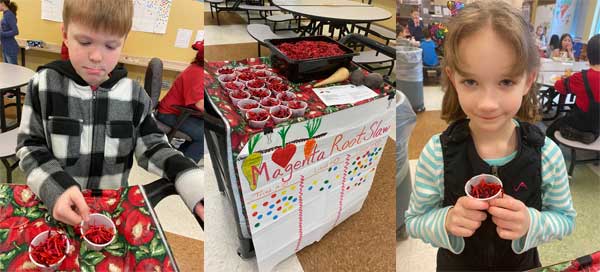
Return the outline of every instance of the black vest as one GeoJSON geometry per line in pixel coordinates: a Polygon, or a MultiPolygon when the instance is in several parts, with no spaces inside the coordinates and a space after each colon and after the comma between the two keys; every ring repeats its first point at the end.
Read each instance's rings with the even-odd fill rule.
{"type": "MultiPolygon", "coordinates": [[[[541,210],[542,203],[541,196],[541,149],[544,144],[545,136],[538,128],[528,123],[521,123],[517,128],[517,153],[514,159],[501,167],[491,167],[478,155],[468,125],[467,119],[454,122],[444,131],[440,137],[442,147],[444,164],[444,195],[443,206],[454,205],[459,197],[466,195],[464,189],[465,183],[473,176],[484,173],[496,175],[502,181],[505,193],[523,202],[527,206],[541,210]]],[[[539,256],[536,247],[521,254],[515,254],[511,247],[511,241],[500,238],[496,231],[496,225],[492,222],[490,213],[487,218],[471,237],[464,237],[465,245],[464,250],[458,255],[444,248],[439,248],[437,256],[437,271],[444,271],[450,270],[457,271],[473,270],[486,271],[525,270],[540,266],[539,256]]]]}
{"type": "MultiPolygon", "coordinates": [[[[589,81],[587,77],[587,70],[583,70],[582,75],[586,93],[588,98],[589,103],[587,112],[583,112],[579,107],[574,107],[567,115],[562,122],[568,125],[577,130],[584,132],[592,132],[596,138],[600,133],[600,103],[595,100],[592,91],[589,81]]],[[[565,81],[565,85],[567,89],[567,93],[570,93],[569,86],[568,77],[565,81]]]]}

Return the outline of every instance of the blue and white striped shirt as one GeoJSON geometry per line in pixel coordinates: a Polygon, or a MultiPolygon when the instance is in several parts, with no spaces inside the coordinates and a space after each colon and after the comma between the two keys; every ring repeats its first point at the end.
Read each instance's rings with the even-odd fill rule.
{"type": "MultiPolygon", "coordinates": [[[[419,238],[436,247],[443,247],[456,254],[460,254],[463,250],[465,245],[463,237],[458,237],[448,233],[445,228],[445,218],[451,206],[443,207],[444,186],[443,157],[439,134],[433,136],[423,149],[416,167],[414,184],[408,209],[405,214],[406,230],[411,237],[419,238]]],[[[520,239],[512,241],[512,249],[516,254],[520,254],[543,243],[569,235],[574,230],[576,212],[573,207],[566,169],[562,152],[554,142],[546,137],[542,152],[541,162],[542,166],[542,211],[529,207],[530,224],[528,233],[520,239]]],[[[487,164],[499,166],[504,165],[515,157],[516,152],[502,159],[486,160],[487,164]]]]}

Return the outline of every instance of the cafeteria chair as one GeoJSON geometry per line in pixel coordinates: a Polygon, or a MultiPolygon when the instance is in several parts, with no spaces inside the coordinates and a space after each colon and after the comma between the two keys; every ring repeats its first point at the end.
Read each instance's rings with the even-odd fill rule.
{"type": "MultiPolygon", "coordinates": [[[[151,99],[152,105],[152,112],[156,114],[160,96],[162,83],[163,65],[162,61],[158,58],[152,58],[150,61],[145,74],[144,88],[151,99]]],[[[193,116],[201,116],[200,112],[196,110],[182,106],[174,106],[181,112],[177,119],[176,125],[172,127],[162,122],[155,118],[158,128],[166,134],[169,142],[174,138],[182,139],[186,141],[192,141],[191,137],[185,133],[179,130],[179,129],[188,117],[193,116]]]]}
{"type": "Polygon", "coordinates": [[[277,39],[297,37],[299,35],[292,31],[286,31],[277,33],[277,34],[273,32],[269,26],[262,24],[249,24],[247,27],[247,31],[250,36],[257,41],[258,45],[257,46],[258,55],[260,58],[261,54],[260,49],[261,45],[266,46],[265,40],[272,39],[277,39]]]}
{"type": "Polygon", "coordinates": [[[557,143],[566,147],[570,149],[571,153],[570,164],[569,163],[568,173],[569,177],[572,177],[575,165],[577,163],[595,162],[597,164],[600,160],[600,136],[593,142],[589,144],[585,144],[580,142],[567,139],[562,136],[558,129],[554,134],[557,143]],[[576,155],[577,151],[585,151],[594,152],[596,156],[592,159],[587,159],[577,160],[576,155]]]}
{"type": "Polygon", "coordinates": [[[19,164],[19,160],[16,156],[17,139],[19,128],[0,133],[0,159],[5,167],[6,171],[6,183],[12,183],[12,172],[17,168],[19,164]],[[11,164],[10,159],[15,160],[15,162],[11,164]]]}

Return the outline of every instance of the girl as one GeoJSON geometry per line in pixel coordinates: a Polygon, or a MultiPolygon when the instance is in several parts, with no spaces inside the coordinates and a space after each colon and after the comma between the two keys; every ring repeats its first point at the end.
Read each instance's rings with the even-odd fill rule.
{"type": "Polygon", "coordinates": [[[446,92],[443,99],[442,118],[452,123],[443,133],[433,136],[423,150],[416,168],[415,181],[406,218],[407,231],[410,236],[419,238],[439,248],[437,258],[437,270],[525,270],[541,266],[536,248],[539,244],[564,237],[573,231],[575,212],[573,208],[563,157],[560,149],[537,128],[528,122],[536,120],[538,113],[537,90],[534,85],[540,63],[536,45],[527,23],[519,12],[503,1],[470,3],[451,20],[445,45],[446,59],[444,63],[443,85],[446,92]],[[494,174],[503,181],[504,196],[487,202],[465,196],[465,183],[472,177],[482,173],[494,174]]]}
{"type": "Polygon", "coordinates": [[[17,5],[9,0],[0,0],[0,9],[3,13],[3,17],[1,22],[0,43],[2,44],[3,52],[3,61],[7,63],[17,64],[17,56],[19,49],[18,44],[14,37],[19,34],[17,23],[16,15],[17,9],[17,5]]]}
{"type": "Polygon", "coordinates": [[[561,36],[560,40],[559,47],[553,50],[552,55],[552,57],[565,57],[571,60],[574,60],[573,47],[573,40],[570,34],[566,33],[561,36]]]}
{"type": "Polygon", "coordinates": [[[555,34],[551,36],[547,49],[547,57],[549,58],[551,57],[554,50],[558,48],[559,48],[560,44],[559,36],[555,34]]]}
{"type": "Polygon", "coordinates": [[[535,32],[536,38],[536,45],[537,45],[540,52],[540,56],[545,56],[545,52],[546,48],[547,40],[545,32],[545,28],[541,25],[538,25],[537,29],[536,27],[536,34],[535,32]]]}

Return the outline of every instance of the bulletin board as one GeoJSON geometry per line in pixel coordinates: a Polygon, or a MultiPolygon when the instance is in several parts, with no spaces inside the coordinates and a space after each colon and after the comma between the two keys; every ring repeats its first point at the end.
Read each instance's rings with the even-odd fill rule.
{"type": "MultiPolygon", "coordinates": [[[[203,18],[203,3],[196,1],[172,1],[168,22],[165,34],[161,34],[141,32],[134,31],[130,32],[123,50],[123,54],[142,57],[156,57],[166,60],[185,62],[191,61],[195,55],[195,51],[190,48],[198,30],[202,30],[204,25],[203,18]],[[174,47],[178,29],[191,29],[193,33],[189,48],[180,48],[174,47]]],[[[17,38],[22,39],[42,40],[47,43],[60,45],[62,42],[61,23],[42,19],[41,8],[41,1],[35,0],[13,0],[19,7],[17,13],[19,32],[17,38]]]]}

